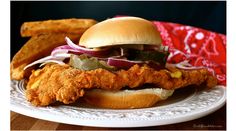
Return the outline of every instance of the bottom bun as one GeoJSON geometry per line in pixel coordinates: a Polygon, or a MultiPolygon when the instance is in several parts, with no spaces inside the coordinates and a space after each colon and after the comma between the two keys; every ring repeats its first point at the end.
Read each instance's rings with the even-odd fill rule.
{"type": "Polygon", "coordinates": [[[94,89],[86,92],[83,98],[86,102],[87,103],[91,105],[103,108],[123,109],[136,108],[142,108],[149,107],[153,106],[156,102],[167,99],[169,97],[173,94],[174,90],[168,90],[157,88],[147,88],[149,89],[133,90],[126,90],[114,91],[110,91],[98,89],[94,89]]]}

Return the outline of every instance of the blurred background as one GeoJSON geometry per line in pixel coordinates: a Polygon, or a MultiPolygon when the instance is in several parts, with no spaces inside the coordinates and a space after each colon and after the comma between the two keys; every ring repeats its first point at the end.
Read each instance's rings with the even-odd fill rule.
{"type": "Polygon", "coordinates": [[[90,1],[72,1],[68,2],[62,1],[40,1],[30,1],[11,1],[11,59],[14,55],[20,48],[29,38],[22,38],[20,35],[20,28],[23,22],[28,21],[33,21],[53,19],[72,18],[91,18],[100,21],[113,17],[117,15],[123,15],[136,16],[151,20],[165,21],[178,23],[202,28],[216,32],[226,34],[226,1],[191,1],[187,2],[183,1],[146,1],[148,2],[140,1],[132,1],[128,2],[124,1],[104,1],[100,2],[98,1],[94,2],[90,1]]]}

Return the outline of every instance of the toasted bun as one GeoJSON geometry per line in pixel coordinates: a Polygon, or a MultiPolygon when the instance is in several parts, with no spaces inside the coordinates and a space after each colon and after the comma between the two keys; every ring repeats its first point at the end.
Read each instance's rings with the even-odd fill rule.
{"type": "Polygon", "coordinates": [[[84,33],[81,37],[79,44],[88,48],[94,48],[99,47],[110,46],[128,44],[142,44],[155,45],[159,45],[161,44],[161,40],[160,35],[155,26],[153,23],[147,20],[141,18],[135,17],[118,17],[120,18],[116,18],[108,19],[97,24],[91,27],[87,30],[84,33]]]}
{"type": "Polygon", "coordinates": [[[112,91],[108,91],[99,89],[95,89],[86,92],[83,98],[88,104],[99,107],[104,108],[122,109],[137,108],[142,108],[149,107],[153,106],[156,102],[167,99],[167,98],[173,94],[174,90],[168,90],[157,88],[148,88],[150,89],[132,90],[128,90],[112,91]]]}

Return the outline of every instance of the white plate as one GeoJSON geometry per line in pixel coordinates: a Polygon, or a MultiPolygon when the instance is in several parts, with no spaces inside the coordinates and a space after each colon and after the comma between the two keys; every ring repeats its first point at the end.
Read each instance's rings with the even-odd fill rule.
{"type": "Polygon", "coordinates": [[[35,107],[30,104],[25,98],[24,93],[24,86],[23,81],[11,81],[11,89],[10,96],[11,110],[21,114],[41,119],[57,122],[69,124],[89,126],[104,127],[141,127],[148,126],[163,125],[177,123],[191,120],[202,117],[217,110],[218,109],[223,106],[226,100],[226,91],[224,86],[217,86],[209,90],[196,88],[189,88],[177,90],[172,97],[165,101],[157,104],[159,105],[151,108],[137,109],[122,110],[102,109],[98,109],[90,107],[83,105],[60,105],[44,107],[35,107]]]}

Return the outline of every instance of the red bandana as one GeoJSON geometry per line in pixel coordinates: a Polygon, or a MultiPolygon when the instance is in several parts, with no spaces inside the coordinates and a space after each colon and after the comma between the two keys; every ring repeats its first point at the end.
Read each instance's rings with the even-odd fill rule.
{"type": "Polygon", "coordinates": [[[207,68],[212,74],[216,76],[218,80],[218,84],[221,84],[226,85],[226,36],[222,34],[220,34],[195,27],[178,24],[166,22],[153,21],[159,31],[161,35],[162,40],[162,44],[169,47],[170,56],[168,58],[168,62],[171,63],[177,63],[181,62],[186,61],[193,66],[203,66],[207,68]]]}

